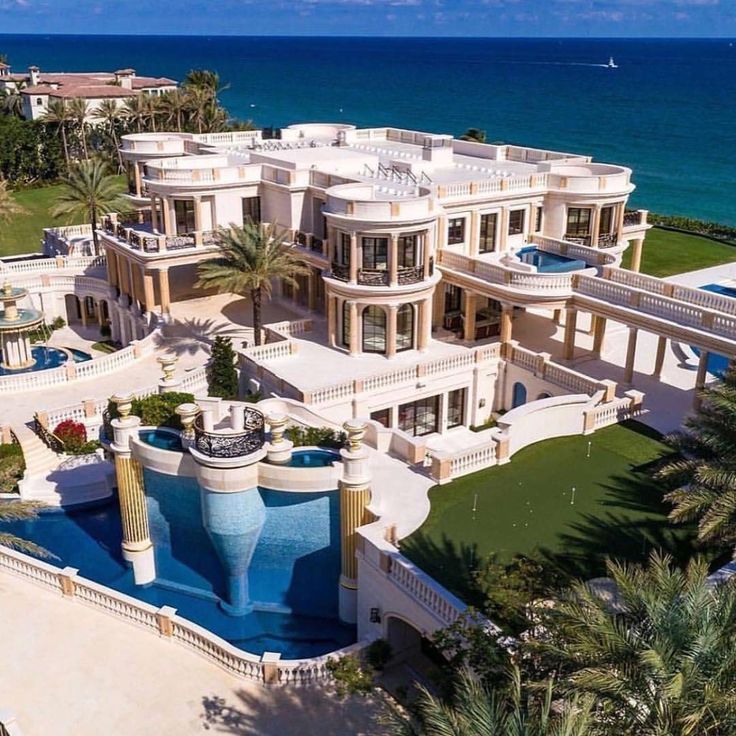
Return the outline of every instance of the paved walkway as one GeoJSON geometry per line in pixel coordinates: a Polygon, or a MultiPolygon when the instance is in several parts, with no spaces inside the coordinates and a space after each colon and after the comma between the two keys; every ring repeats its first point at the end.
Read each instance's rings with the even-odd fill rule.
{"type": "Polygon", "coordinates": [[[379,736],[385,732],[373,720],[385,705],[380,700],[357,698],[343,701],[319,688],[282,689],[265,687],[232,677],[209,662],[165,640],[2,572],[0,576],[0,619],[3,623],[2,657],[4,674],[0,707],[15,713],[25,736],[117,736],[128,733],[143,736],[185,736],[208,733],[263,736],[379,736]]]}

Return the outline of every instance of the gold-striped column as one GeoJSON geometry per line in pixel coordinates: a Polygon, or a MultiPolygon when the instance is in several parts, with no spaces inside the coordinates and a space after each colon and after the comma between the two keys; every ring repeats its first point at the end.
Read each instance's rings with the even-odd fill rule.
{"type": "Polygon", "coordinates": [[[137,437],[141,422],[139,417],[130,415],[133,398],[129,395],[120,396],[116,395],[111,399],[117,406],[119,417],[111,421],[115,438],[110,447],[115,456],[115,466],[123,537],[122,546],[123,558],[132,565],[135,584],[141,585],[152,582],[156,577],[153,545],[150,536],[142,467],[131,453],[131,440],[137,437]]]}
{"type": "Polygon", "coordinates": [[[357,616],[358,565],[356,553],[358,549],[359,537],[357,530],[360,526],[372,522],[375,518],[368,506],[371,500],[371,482],[368,464],[368,451],[361,445],[366,429],[366,423],[358,418],[347,422],[343,425],[348,437],[348,446],[340,452],[343,463],[343,474],[339,484],[340,496],[341,548],[341,572],[339,590],[339,615],[342,621],[355,624],[357,616]]]}

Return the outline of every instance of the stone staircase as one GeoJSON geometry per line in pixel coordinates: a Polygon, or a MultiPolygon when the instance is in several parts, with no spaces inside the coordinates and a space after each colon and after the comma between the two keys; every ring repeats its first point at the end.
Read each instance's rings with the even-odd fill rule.
{"type": "Polygon", "coordinates": [[[114,470],[112,465],[101,457],[93,456],[69,456],[55,453],[30,429],[24,425],[14,426],[12,430],[22,449],[27,469],[18,485],[21,497],[25,500],[37,501],[49,506],[72,506],[95,502],[112,496],[114,483],[114,470]]]}

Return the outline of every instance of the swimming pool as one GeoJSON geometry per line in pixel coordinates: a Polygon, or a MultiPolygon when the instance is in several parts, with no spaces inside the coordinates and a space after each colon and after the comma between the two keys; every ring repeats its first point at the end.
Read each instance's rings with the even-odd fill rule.
{"type": "Polygon", "coordinates": [[[538,250],[536,246],[530,246],[521,249],[517,254],[521,262],[534,266],[538,272],[545,273],[566,272],[583,269],[588,266],[583,260],[570,258],[565,256],[538,250]]]}
{"type": "Polygon", "coordinates": [[[340,570],[339,493],[293,493],[256,489],[265,507],[265,519],[247,574],[253,612],[240,616],[230,616],[219,606],[227,587],[226,576],[213,544],[202,522],[202,501],[199,487],[193,478],[169,476],[144,470],[151,535],[155,549],[157,579],[149,586],[134,586],[132,574],[121,554],[122,530],[117,500],[92,508],[43,513],[37,520],[2,524],[1,528],[32,540],[58,556],[49,562],[61,567],[68,565],[79,569],[80,575],[156,606],[174,606],[180,615],[204,627],[243,650],[259,655],[266,651],[280,652],[285,659],[318,656],[354,643],[356,630],[338,620],[338,585],[340,570]]]}
{"type": "Polygon", "coordinates": [[[327,450],[316,449],[302,450],[296,450],[293,451],[291,460],[289,464],[292,467],[299,467],[303,468],[310,467],[326,467],[330,466],[335,462],[339,461],[340,457],[337,453],[327,450]]]}
{"type": "MultiPolygon", "coordinates": [[[[718,377],[723,377],[728,369],[729,363],[729,358],[712,352],[708,357],[707,366],[708,372],[718,377]]],[[[726,296],[736,298],[736,289],[724,285],[712,283],[698,287],[704,290],[726,296]]],[[[696,355],[700,356],[700,350],[694,346],[690,347],[696,355]]]]}
{"type": "MultiPolygon", "coordinates": [[[[35,361],[33,365],[23,369],[15,370],[10,370],[0,367],[0,375],[12,375],[50,369],[59,367],[67,362],[68,358],[67,354],[62,350],[56,348],[45,346],[35,346],[31,348],[31,353],[35,361]]],[[[72,354],[74,362],[84,362],[93,358],[90,354],[78,349],[72,348],[67,348],[72,354]]]]}
{"type": "Polygon", "coordinates": [[[149,445],[160,449],[177,452],[183,452],[179,433],[174,430],[161,427],[153,428],[140,430],[138,434],[141,441],[149,445]]]}

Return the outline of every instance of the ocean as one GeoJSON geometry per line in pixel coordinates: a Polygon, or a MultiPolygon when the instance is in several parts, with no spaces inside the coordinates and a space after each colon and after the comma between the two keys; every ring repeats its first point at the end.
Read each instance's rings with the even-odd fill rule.
{"type": "Polygon", "coordinates": [[[102,36],[54,36],[0,35],[0,53],[5,53],[16,71],[34,63],[47,71],[84,71],[133,67],[140,73],[182,79],[191,67],[216,70],[227,87],[220,98],[233,116],[253,119],[260,127],[312,120],[349,122],[362,126],[388,125],[457,134],[472,126],[487,130],[487,139],[589,154],[598,160],[632,166],[637,187],[631,204],[659,212],[685,215],[736,224],[736,121],[736,40],[601,39],[387,38],[102,36]],[[604,68],[611,56],[619,68],[604,68]]]}

